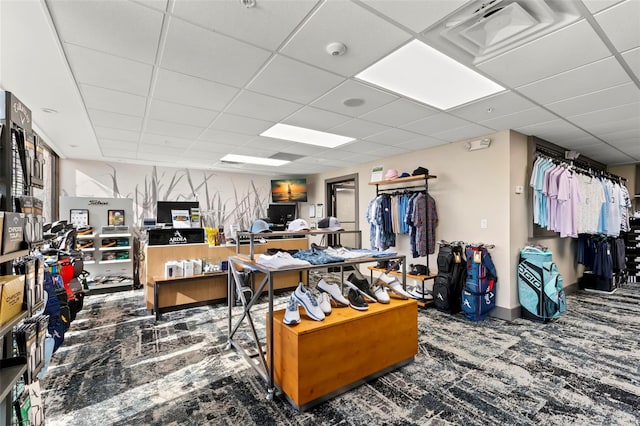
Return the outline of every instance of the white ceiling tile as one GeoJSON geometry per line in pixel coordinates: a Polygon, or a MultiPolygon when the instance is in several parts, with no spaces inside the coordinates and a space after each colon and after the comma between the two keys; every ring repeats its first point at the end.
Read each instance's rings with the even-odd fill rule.
{"type": "Polygon", "coordinates": [[[421,32],[453,12],[469,1],[467,0],[431,0],[427,1],[405,0],[361,0],[367,5],[390,17],[397,22],[407,27],[417,33],[421,32]]]}
{"type": "Polygon", "coordinates": [[[338,113],[355,117],[359,116],[396,100],[398,97],[352,80],[348,80],[343,83],[320,98],[312,103],[313,106],[338,113]],[[365,102],[359,106],[347,106],[342,103],[348,99],[361,99],[365,102]]]}
{"type": "Polygon", "coordinates": [[[425,149],[445,144],[449,143],[449,142],[426,136],[422,136],[422,137],[406,142],[397,145],[400,147],[410,150],[418,150],[425,149]]]}
{"type": "Polygon", "coordinates": [[[98,142],[103,153],[108,152],[114,153],[119,151],[126,152],[137,152],[138,146],[137,142],[126,141],[110,139],[106,138],[99,138],[98,142]]]}
{"type": "Polygon", "coordinates": [[[494,130],[486,127],[475,124],[468,124],[468,125],[448,130],[442,132],[434,133],[432,136],[438,139],[445,140],[450,142],[454,142],[459,141],[466,139],[480,137],[494,132],[494,130]]]}
{"type": "Polygon", "coordinates": [[[195,139],[204,131],[204,127],[198,127],[174,123],[158,120],[148,119],[146,126],[146,132],[159,135],[172,136],[180,138],[195,139]]]}
{"type": "Polygon", "coordinates": [[[228,153],[228,151],[223,152],[219,153],[215,153],[211,151],[200,150],[196,149],[188,149],[183,152],[182,156],[187,159],[192,159],[207,163],[212,163],[216,161],[219,161],[221,157],[222,157],[228,153]]]}
{"type": "Polygon", "coordinates": [[[522,111],[516,113],[482,121],[481,124],[492,129],[499,130],[513,129],[551,121],[557,119],[557,116],[542,108],[538,107],[522,111]]]}
{"type": "Polygon", "coordinates": [[[558,145],[562,146],[565,141],[570,140],[576,140],[582,138],[588,137],[587,133],[571,124],[563,120],[558,119],[543,123],[539,123],[534,125],[513,128],[515,130],[526,135],[536,136],[558,145]]]}
{"type": "Polygon", "coordinates": [[[272,122],[244,117],[239,116],[226,113],[223,113],[218,116],[212,126],[209,126],[213,129],[256,136],[271,127],[275,123],[272,122]]]}
{"type": "Polygon", "coordinates": [[[230,153],[238,155],[242,155],[260,157],[268,157],[277,153],[279,151],[276,149],[272,149],[268,147],[254,148],[256,147],[243,145],[244,146],[237,146],[232,149],[230,153]]]}
{"type": "Polygon", "coordinates": [[[640,121],[640,101],[628,104],[591,112],[574,116],[570,116],[569,119],[572,123],[583,127],[587,130],[592,127],[601,124],[605,124],[626,119],[634,119],[640,121]]]}
{"type": "MultiPolygon", "coordinates": [[[[549,104],[544,106],[560,115],[568,117],[610,108],[623,104],[627,104],[640,101],[640,89],[633,83],[628,83],[607,89],[549,104]]],[[[638,118],[640,121],[640,114],[638,118]]]]}
{"type": "Polygon", "coordinates": [[[285,57],[277,54],[247,87],[251,90],[304,104],[309,103],[344,81],[344,78],[328,72],[285,57]]]}
{"type": "Polygon", "coordinates": [[[94,126],[95,131],[96,135],[99,140],[110,139],[128,142],[137,142],[140,136],[140,132],[131,131],[127,130],[117,129],[106,127],[94,126]]]}
{"type": "Polygon", "coordinates": [[[595,15],[597,21],[613,44],[618,51],[623,51],[640,46],[640,1],[636,0],[628,0],[595,15]]]}
{"type": "Polygon", "coordinates": [[[170,136],[156,134],[146,133],[141,137],[141,144],[184,149],[188,148],[192,144],[192,140],[188,139],[170,136]]]}
{"type": "Polygon", "coordinates": [[[131,0],[137,3],[141,4],[154,9],[159,10],[164,12],[167,8],[168,0],[131,0]]]}
{"type": "Polygon", "coordinates": [[[100,150],[102,154],[106,157],[105,160],[108,158],[113,159],[119,159],[132,160],[137,158],[137,151],[124,151],[120,149],[108,147],[101,147],[100,150]]]}
{"type": "Polygon", "coordinates": [[[359,117],[366,120],[390,126],[400,126],[407,123],[421,119],[439,112],[439,111],[405,99],[399,99],[390,103],[384,105],[370,112],[364,114],[359,117]]]}
{"type": "Polygon", "coordinates": [[[164,15],[160,12],[132,2],[119,2],[118,7],[114,7],[106,1],[47,1],[59,34],[63,42],[79,45],[142,62],[153,63],[155,59],[164,15]]]}
{"type": "Polygon", "coordinates": [[[635,49],[631,50],[622,54],[623,58],[629,66],[634,74],[635,74],[636,78],[640,79],[640,47],[635,49]]]}
{"type": "Polygon", "coordinates": [[[218,112],[205,109],[197,108],[154,99],[150,102],[148,117],[151,119],[173,123],[177,123],[204,128],[208,126],[218,114],[218,112]]]}
{"type": "Polygon", "coordinates": [[[592,136],[586,135],[587,136],[572,140],[562,140],[562,146],[568,149],[575,150],[581,153],[584,148],[589,146],[594,145],[602,144],[602,140],[592,136]]]}
{"type": "Polygon", "coordinates": [[[370,152],[366,153],[353,153],[344,157],[347,160],[353,161],[359,164],[380,160],[382,158],[386,156],[382,154],[374,154],[370,152]]]}
{"type": "Polygon", "coordinates": [[[235,145],[240,145],[251,140],[256,135],[249,135],[225,131],[214,129],[206,129],[200,136],[198,140],[210,142],[218,142],[226,144],[235,145]]]}
{"type": "Polygon", "coordinates": [[[281,50],[283,54],[348,77],[352,76],[400,46],[410,39],[411,35],[356,4],[352,2],[342,1],[329,1],[322,4],[286,44],[281,50]],[[345,54],[338,56],[333,56],[326,51],[326,46],[333,41],[342,42],[348,47],[345,54]],[[375,27],[375,31],[370,30],[375,27]]]}
{"type": "Polygon", "coordinates": [[[176,18],[171,18],[169,25],[161,66],[168,69],[222,83],[240,87],[247,83],[251,78],[270,56],[270,52],[213,32],[200,28],[176,18]]]}
{"type": "Polygon", "coordinates": [[[219,111],[223,110],[228,103],[238,93],[239,89],[229,86],[194,77],[160,68],[158,67],[156,81],[153,90],[153,97],[159,99],[191,106],[219,111]]]}
{"type": "Polygon", "coordinates": [[[638,129],[638,117],[624,118],[619,119],[609,119],[611,120],[603,119],[605,120],[599,119],[597,123],[589,123],[583,118],[579,121],[583,122],[582,126],[588,131],[597,136],[605,138],[607,134],[618,132],[622,129],[638,129]]]}
{"type": "Polygon", "coordinates": [[[318,0],[272,1],[260,1],[256,7],[250,8],[243,7],[238,1],[208,1],[176,0],[172,12],[177,16],[215,31],[275,51],[318,2],[318,0]]]}
{"type": "Polygon", "coordinates": [[[597,145],[593,145],[583,148],[582,151],[585,156],[592,158],[599,158],[598,162],[599,161],[603,162],[606,164],[625,163],[637,161],[636,159],[628,155],[624,154],[613,148],[609,145],[605,144],[599,144],[597,145]]]}
{"type": "Polygon", "coordinates": [[[224,155],[228,153],[238,145],[232,144],[228,144],[220,142],[204,141],[196,141],[190,146],[189,150],[209,153],[216,154],[220,154],[224,155]]]}
{"type": "Polygon", "coordinates": [[[145,115],[146,105],[146,98],[144,97],[98,87],[87,85],[79,85],[86,106],[90,109],[102,110],[142,117],[145,115]]]}
{"type": "Polygon", "coordinates": [[[401,126],[401,128],[421,134],[426,135],[430,135],[470,124],[469,122],[445,113],[439,113],[417,121],[401,126]]]}
{"type": "Polygon", "coordinates": [[[517,88],[517,91],[539,103],[545,104],[573,97],[603,89],[631,81],[628,75],[613,56],[607,58],[533,83],[517,88]]]}
{"type": "Polygon", "coordinates": [[[590,63],[610,55],[609,50],[586,21],[582,20],[578,22],[482,63],[477,66],[489,76],[508,86],[515,87],[536,81],[540,79],[590,63]]]}
{"type": "MultiPolygon", "coordinates": [[[[373,150],[369,152],[382,157],[389,157],[403,154],[411,151],[405,147],[397,146],[384,146],[384,147],[373,150]]],[[[403,170],[399,172],[402,173],[403,171],[412,172],[409,170],[403,170]]]]}
{"type": "Polygon", "coordinates": [[[448,110],[449,113],[458,117],[466,119],[470,121],[476,121],[480,122],[497,118],[502,116],[511,114],[536,107],[533,103],[513,92],[507,91],[476,101],[470,103],[463,106],[448,110]]]}
{"type": "Polygon", "coordinates": [[[622,1],[623,0],[582,0],[592,14],[594,14],[602,10],[622,1]]]}
{"type": "Polygon", "coordinates": [[[380,143],[386,145],[395,145],[415,139],[421,136],[421,135],[401,129],[393,128],[371,136],[365,138],[366,140],[380,143]]]}
{"type": "MultiPolygon", "coordinates": [[[[337,149],[332,149],[326,150],[321,152],[315,156],[313,160],[308,160],[311,162],[318,162],[318,158],[322,164],[322,160],[330,160],[333,162],[337,161],[349,155],[354,151],[348,151],[341,149],[337,149]]],[[[297,160],[302,163],[306,163],[305,159],[297,160]]]]}
{"type": "Polygon", "coordinates": [[[385,145],[378,143],[369,141],[365,141],[357,140],[358,141],[351,142],[347,144],[340,146],[340,151],[353,152],[357,153],[360,152],[368,152],[384,148],[385,145]]]}
{"type": "Polygon", "coordinates": [[[243,90],[233,101],[225,111],[228,113],[277,122],[290,115],[302,107],[302,105],[297,103],[292,102],[250,91],[243,90]]]}
{"type": "Polygon", "coordinates": [[[129,115],[115,113],[107,111],[91,109],[88,109],[89,116],[94,126],[108,127],[139,132],[142,128],[143,118],[129,115]]]}
{"type": "Polygon", "coordinates": [[[357,138],[364,138],[384,131],[389,128],[375,123],[357,119],[354,119],[332,128],[327,131],[337,134],[357,138]]]}
{"type": "Polygon", "coordinates": [[[286,124],[323,131],[343,123],[352,119],[352,117],[343,115],[308,106],[302,108],[281,122],[286,124]]]}
{"type": "Polygon", "coordinates": [[[640,123],[639,121],[636,127],[630,126],[624,130],[618,130],[605,133],[601,132],[597,134],[608,142],[615,142],[621,140],[635,139],[635,140],[640,142],[640,123]]]}
{"type": "Polygon", "coordinates": [[[152,66],[78,46],[66,44],[66,48],[74,75],[77,82],[144,96],[148,95],[152,73],[152,66]]]}

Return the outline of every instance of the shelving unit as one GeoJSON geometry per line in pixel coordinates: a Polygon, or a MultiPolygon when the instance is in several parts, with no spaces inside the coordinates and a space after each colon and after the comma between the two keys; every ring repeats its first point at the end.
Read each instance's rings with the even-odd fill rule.
{"type": "MultiPolygon", "coordinates": [[[[437,178],[437,176],[425,174],[387,180],[369,182],[369,185],[374,185],[376,188],[376,197],[382,194],[386,194],[404,191],[422,192],[429,198],[429,180],[437,178]]],[[[404,278],[409,278],[420,282],[422,294],[425,294],[425,282],[434,279],[436,275],[431,273],[429,262],[429,253],[425,257],[425,264],[428,274],[424,275],[402,274],[404,278]]],[[[423,307],[431,305],[434,301],[431,299],[423,299],[418,301],[419,306],[423,307]]],[[[371,278],[373,281],[373,271],[385,272],[385,269],[369,267],[371,274],[371,278]]],[[[429,218],[429,210],[427,206],[425,209],[425,219],[428,228],[429,218]]],[[[399,271],[390,271],[390,275],[400,275],[399,271]]],[[[431,294],[433,290],[428,290],[427,293],[431,294]]],[[[427,241],[427,249],[429,249],[428,240],[427,241]]],[[[435,229],[431,231],[435,232],[435,229]]]]}
{"type": "Polygon", "coordinates": [[[630,229],[625,236],[625,244],[627,261],[626,264],[628,275],[628,282],[637,282],[640,275],[640,217],[632,217],[629,219],[630,225],[630,229]]]}
{"type": "MultiPolygon", "coordinates": [[[[282,356],[281,352],[277,354],[274,343],[274,311],[273,306],[274,288],[273,283],[276,275],[295,272],[299,273],[302,282],[302,274],[311,270],[331,268],[339,268],[344,282],[344,268],[380,261],[380,257],[367,256],[354,259],[348,259],[343,262],[317,265],[308,265],[276,269],[265,266],[255,262],[252,247],[249,255],[237,254],[229,257],[229,274],[227,294],[228,310],[228,338],[227,349],[235,348],[266,382],[268,400],[272,399],[277,385],[284,391],[289,388],[275,382],[275,359],[282,356]],[[252,308],[265,290],[268,293],[268,310],[266,320],[266,336],[263,340],[258,336],[252,317],[252,308]],[[240,272],[247,269],[262,273],[263,277],[259,283],[255,284],[253,295],[250,300],[244,299],[244,282],[240,272]],[[233,338],[244,321],[250,326],[253,347],[247,350],[233,338]],[[239,294],[243,309],[242,315],[233,316],[235,294],[239,294]],[[266,348],[266,355],[263,348],[266,348]]],[[[304,399],[302,403],[291,395],[287,395],[295,408],[302,408],[347,390],[353,386],[383,373],[388,368],[397,367],[401,361],[410,363],[411,359],[396,360],[395,357],[388,357],[388,365],[376,364],[376,371],[363,370],[349,376],[349,383],[342,383],[337,388],[333,385],[326,387],[322,394],[314,394],[310,400],[304,399]]],[[[384,257],[389,260],[402,260],[403,285],[406,285],[406,267],[404,254],[384,257]]],[[[319,233],[331,233],[336,234],[361,231],[311,231],[302,234],[311,235],[319,233]]],[[[371,353],[366,346],[367,342],[363,341],[362,353],[371,353]]],[[[251,241],[260,234],[246,233],[251,241]]],[[[354,316],[367,317],[367,312],[357,312],[354,316]]],[[[325,327],[330,327],[333,321],[323,322],[325,327]]],[[[294,350],[288,346],[282,351],[294,350]]],[[[329,328],[325,328],[321,335],[325,334],[329,328]]],[[[403,334],[396,329],[394,333],[403,334]]],[[[411,333],[406,334],[411,340],[411,333]]],[[[323,328],[323,323],[317,327],[323,328]]],[[[341,315],[336,313],[336,318],[341,315]]]]}
{"type": "MultiPolygon", "coordinates": [[[[26,363],[21,365],[0,369],[0,420],[4,419],[4,424],[11,425],[12,417],[12,391],[17,382],[22,376],[28,367],[26,363]]],[[[17,315],[0,327],[0,338],[2,341],[2,351],[0,358],[9,358],[13,356],[13,340],[11,334],[14,328],[30,315],[28,310],[24,309],[21,313],[17,315]]],[[[0,264],[8,264],[14,260],[29,254],[28,250],[19,251],[0,256],[0,264]]]]}
{"type": "MultiPolygon", "coordinates": [[[[405,278],[410,279],[421,282],[420,283],[422,294],[431,294],[432,290],[425,289],[425,282],[431,280],[435,279],[436,275],[418,275],[409,273],[405,273],[405,278]]],[[[423,299],[421,300],[417,300],[418,306],[423,307],[429,306],[433,304],[433,299],[423,299]]],[[[372,283],[373,281],[373,272],[386,273],[385,269],[370,266],[368,268],[370,271],[371,276],[370,277],[372,283]]],[[[402,273],[399,271],[390,271],[386,274],[402,277],[402,273]]]]}

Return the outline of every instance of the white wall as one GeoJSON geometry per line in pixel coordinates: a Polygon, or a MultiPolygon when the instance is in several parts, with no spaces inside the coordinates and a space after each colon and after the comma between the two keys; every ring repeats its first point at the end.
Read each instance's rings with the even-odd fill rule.
{"type": "Polygon", "coordinates": [[[266,216],[266,208],[270,199],[270,177],[244,174],[224,173],[212,171],[145,166],[82,160],[62,159],[60,167],[61,196],[92,197],[133,198],[135,225],[140,226],[144,217],[155,217],[155,206],[157,201],[199,200],[205,226],[227,226],[238,223],[245,230],[256,218],[266,216]]]}
{"type": "MultiPolygon", "coordinates": [[[[461,141],[400,155],[350,168],[317,175],[309,179],[315,183],[310,185],[309,202],[324,203],[324,180],[357,172],[359,176],[359,204],[363,246],[369,247],[369,227],[365,220],[366,207],[375,194],[375,186],[368,185],[372,166],[383,163],[385,169],[393,168],[410,173],[419,166],[425,167],[438,178],[429,181],[429,192],[436,200],[439,220],[436,232],[436,239],[482,242],[497,246],[490,252],[497,269],[498,278],[495,316],[511,319],[520,314],[516,282],[516,269],[519,250],[528,243],[528,204],[526,194],[528,189],[527,158],[527,137],[516,132],[506,130],[488,136],[493,141],[488,149],[469,152],[465,150],[461,141]],[[515,188],[518,184],[524,187],[523,194],[515,194],[515,188]],[[487,229],[481,228],[480,223],[485,218],[487,222],[487,229]]],[[[577,268],[574,262],[574,248],[570,239],[549,238],[535,241],[548,246],[553,250],[555,260],[568,285],[576,282],[577,268]]],[[[411,259],[408,236],[398,236],[396,250],[406,255],[409,263],[424,263],[425,258],[411,259]]],[[[431,272],[436,272],[436,255],[431,255],[430,260],[431,272]]]]}

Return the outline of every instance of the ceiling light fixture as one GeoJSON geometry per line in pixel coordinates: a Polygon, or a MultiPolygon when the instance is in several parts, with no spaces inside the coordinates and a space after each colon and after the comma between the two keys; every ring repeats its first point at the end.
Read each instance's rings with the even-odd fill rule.
{"type": "Polygon", "coordinates": [[[503,87],[422,42],[418,40],[414,40],[388,55],[358,74],[357,78],[411,98],[440,109],[445,110],[503,91],[503,87]]]}
{"type": "Polygon", "coordinates": [[[273,159],[260,157],[247,156],[243,155],[228,154],[221,158],[222,161],[226,161],[230,162],[241,163],[253,164],[271,166],[280,166],[288,163],[291,161],[273,159]]]}
{"type": "Polygon", "coordinates": [[[304,128],[280,123],[279,122],[259,135],[261,136],[285,140],[330,148],[333,148],[355,140],[355,138],[304,128]]]}
{"type": "Polygon", "coordinates": [[[484,138],[482,139],[467,142],[464,144],[464,148],[468,151],[472,151],[489,148],[491,141],[492,140],[488,138],[484,138]]]}
{"type": "Polygon", "coordinates": [[[365,100],[360,98],[350,98],[343,101],[343,105],[347,106],[348,107],[355,107],[362,106],[365,102],[365,100]]]}

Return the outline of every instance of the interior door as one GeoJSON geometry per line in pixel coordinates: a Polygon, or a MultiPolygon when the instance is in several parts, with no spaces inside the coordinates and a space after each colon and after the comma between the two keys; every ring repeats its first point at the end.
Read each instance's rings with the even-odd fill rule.
{"type": "MultiPolygon", "coordinates": [[[[334,216],[339,220],[343,229],[348,230],[359,230],[358,187],[358,175],[355,174],[326,180],[326,194],[327,216],[334,216]]],[[[360,246],[361,242],[356,233],[331,236],[327,239],[329,245],[340,245],[351,248],[355,248],[360,246]]]]}

